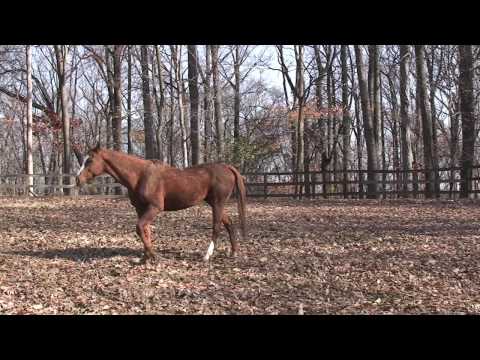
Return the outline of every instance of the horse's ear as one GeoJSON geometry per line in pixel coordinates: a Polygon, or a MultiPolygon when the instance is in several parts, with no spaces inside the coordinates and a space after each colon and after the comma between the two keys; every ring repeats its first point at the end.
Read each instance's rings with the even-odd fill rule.
{"type": "Polygon", "coordinates": [[[95,148],[92,149],[93,152],[98,152],[100,149],[100,142],[97,142],[97,146],[96,144],[95,148]]]}

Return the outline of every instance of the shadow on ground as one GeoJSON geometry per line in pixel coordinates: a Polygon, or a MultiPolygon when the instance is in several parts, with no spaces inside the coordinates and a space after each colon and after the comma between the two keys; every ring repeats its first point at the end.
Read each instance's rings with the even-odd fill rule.
{"type": "MultiPolygon", "coordinates": [[[[26,250],[0,252],[4,255],[13,255],[30,257],[48,259],[61,259],[79,262],[86,262],[101,259],[107,259],[117,257],[127,257],[138,258],[144,255],[142,247],[137,249],[125,248],[101,247],[77,247],[79,248],[53,249],[32,251],[26,250]]],[[[198,252],[186,251],[176,248],[163,249],[156,247],[155,252],[157,256],[157,260],[165,259],[193,261],[198,262],[202,261],[202,255],[198,252]]],[[[218,252],[215,257],[226,257],[224,253],[218,252]]]]}
{"type": "Polygon", "coordinates": [[[62,259],[80,262],[84,262],[99,259],[105,259],[119,256],[124,257],[138,257],[142,255],[142,249],[116,248],[92,247],[80,247],[78,248],[54,249],[31,251],[27,250],[4,252],[1,254],[10,255],[14,255],[31,257],[49,259],[62,259]]]}

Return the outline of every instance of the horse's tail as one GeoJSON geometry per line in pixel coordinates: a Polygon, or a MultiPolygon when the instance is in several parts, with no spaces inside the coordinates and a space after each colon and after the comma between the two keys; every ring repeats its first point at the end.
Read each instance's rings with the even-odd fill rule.
{"type": "Polygon", "coordinates": [[[241,231],[243,239],[247,238],[246,237],[246,227],[245,223],[246,213],[246,190],[243,177],[236,168],[230,165],[227,165],[229,169],[233,172],[236,181],[237,195],[237,203],[239,215],[241,231]]]}

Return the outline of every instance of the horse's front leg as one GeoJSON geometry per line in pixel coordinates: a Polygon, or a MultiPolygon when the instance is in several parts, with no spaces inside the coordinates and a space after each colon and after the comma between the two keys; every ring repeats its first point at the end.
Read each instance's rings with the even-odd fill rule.
{"type": "Polygon", "coordinates": [[[136,229],[144,245],[144,261],[153,260],[155,259],[155,255],[153,249],[151,238],[150,224],[154,219],[157,214],[162,210],[152,205],[148,205],[143,213],[138,220],[136,229]]]}
{"type": "MultiPolygon", "coordinates": [[[[137,205],[135,208],[137,215],[137,224],[139,220],[142,217],[146,210],[146,207],[141,206],[137,205]]],[[[138,226],[136,224],[135,231],[138,236],[140,240],[141,238],[141,233],[138,226]]]]}

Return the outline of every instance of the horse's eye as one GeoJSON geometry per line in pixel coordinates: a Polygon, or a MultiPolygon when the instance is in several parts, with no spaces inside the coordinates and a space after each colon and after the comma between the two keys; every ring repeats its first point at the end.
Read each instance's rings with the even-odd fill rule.
{"type": "Polygon", "coordinates": [[[92,162],[92,160],[91,159],[87,159],[87,162],[86,160],[85,165],[87,165],[87,166],[91,164],[92,162]]]}

